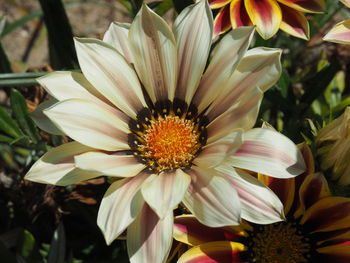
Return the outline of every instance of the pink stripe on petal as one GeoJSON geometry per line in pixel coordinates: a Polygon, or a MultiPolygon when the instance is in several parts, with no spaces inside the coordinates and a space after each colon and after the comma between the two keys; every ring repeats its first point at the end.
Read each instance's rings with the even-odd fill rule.
{"type": "Polygon", "coordinates": [[[282,16],[282,22],[280,28],[287,33],[292,35],[306,40],[309,39],[309,27],[308,22],[304,15],[300,12],[286,6],[282,5],[281,4],[282,16]]]}
{"type": "Polygon", "coordinates": [[[306,12],[317,12],[315,13],[324,12],[325,10],[325,1],[323,0],[277,0],[277,1],[299,11],[306,12]]]}
{"type": "Polygon", "coordinates": [[[244,0],[233,0],[230,5],[230,16],[232,28],[234,28],[242,26],[247,26],[252,25],[252,23],[245,8],[244,4],[244,0]]]}
{"type": "Polygon", "coordinates": [[[230,13],[230,9],[229,4],[221,9],[215,18],[214,23],[214,36],[216,36],[223,33],[227,31],[231,28],[230,13]]]}

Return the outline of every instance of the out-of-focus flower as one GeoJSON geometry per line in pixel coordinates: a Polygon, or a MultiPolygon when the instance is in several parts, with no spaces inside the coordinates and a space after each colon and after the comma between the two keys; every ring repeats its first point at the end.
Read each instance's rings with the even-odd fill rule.
{"type": "Polygon", "coordinates": [[[256,120],[263,92],[270,88],[279,78],[281,71],[280,59],[281,51],[277,49],[255,48],[247,51],[254,31],[254,27],[242,27],[226,35],[214,49],[212,59],[206,69],[213,33],[213,18],[207,1],[202,1],[184,10],[177,18],[171,30],[164,20],[144,5],[131,25],[113,23],[101,41],[94,39],[75,39],[78,58],[83,74],[68,72],[56,72],[39,79],[41,84],[58,102],[44,110],[44,114],[37,114],[36,120],[42,128],[64,133],[75,141],[63,145],[51,150],[35,163],[26,176],[28,180],[59,185],[67,185],[102,175],[118,178],[107,191],[100,205],[97,222],[109,244],[127,229],[127,245],[131,262],[164,262],[172,244],[173,218],[173,208],[181,202],[204,224],[214,227],[238,224],[242,216],[253,221],[275,222],[281,220],[283,207],[276,195],[254,178],[236,167],[284,178],[294,177],[304,171],[305,165],[300,153],[292,141],[276,132],[264,129],[251,129],[256,120]],[[230,164],[223,164],[230,157],[230,164]]]}
{"type": "Polygon", "coordinates": [[[236,28],[242,26],[255,25],[259,34],[265,39],[271,38],[280,29],[291,35],[304,39],[309,39],[309,25],[304,13],[322,13],[325,8],[325,4],[324,0],[208,0],[212,9],[220,9],[214,20],[214,34],[216,35],[228,31],[231,27],[236,28]]]}
{"type": "Polygon", "coordinates": [[[330,171],[329,174],[331,180],[337,181],[338,184],[343,185],[349,185],[350,183],[350,112],[350,107],[347,107],[342,115],[338,118],[334,120],[320,130],[317,136],[316,141],[318,148],[317,153],[320,158],[321,169],[324,171],[330,171]]]}
{"type": "Polygon", "coordinates": [[[311,151],[304,145],[302,150],[308,165],[308,171],[299,177],[284,180],[260,176],[263,181],[279,196],[283,203],[286,216],[286,221],[272,224],[262,225],[243,222],[241,226],[237,226],[217,228],[210,228],[201,224],[191,215],[184,215],[175,218],[174,227],[174,238],[193,247],[180,257],[178,263],[203,263],[225,263],[240,262],[249,263],[253,262],[260,263],[308,263],[319,262],[326,263],[330,262],[339,263],[350,262],[350,198],[331,196],[327,183],[323,175],[314,172],[311,151]]]}
{"type": "MultiPolygon", "coordinates": [[[[338,43],[346,44],[350,44],[350,19],[348,19],[337,24],[324,36],[323,40],[338,43]]],[[[346,7],[350,8],[350,0],[340,0],[346,7]]]]}

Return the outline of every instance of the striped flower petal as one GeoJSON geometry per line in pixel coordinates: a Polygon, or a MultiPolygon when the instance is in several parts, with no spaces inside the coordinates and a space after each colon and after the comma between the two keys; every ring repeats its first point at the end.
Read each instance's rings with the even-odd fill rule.
{"type": "Polygon", "coordinates": [[[57,147],[50,150],[41,157],[31,168],[26,174],[25,179],[35,182],[42,183],[58,185],[63,186],[72,184],[99,176],[101,174],[97,173],[83,171],[75,167],[74,162],[74,155],[84,153],[92,150],[92,148],[83,145],[77,142],[70,142],[57,147]]]}
{"type": "Polygon", "coordinates": [[[238,225],[240,220],[240,215],[241,211],[239,198],[233,185],[217,171],[213,169],[206,169],[198,167],[192,167],[192,169],[187,172],[191,177],[192,181],[184,197],[183,202],[184,204],[196,217],[201,223],[211,227],[219,227],[229,225],[238,225]]]}
{"type": "Polygon", "coordinates": [[[133,63],[134,62],[132,56],[129,45],[128,36],[130,25],[129,23],[123,23],[113,22],[109,27],[105,34],[104,33],[103,41],[107,43],[116,49],[119,53],[123,55],[129,63],[133,63]]]}
{"type": "Polygon", "coordinates": [[[173,28],[177,44],[178,60],[178,79],[176,91],[176,97],[190,103],[199,83],[206,65],[210,49],[213,32],[213,19],[211,11],[208,5],[207,1],[199,1],[199,2],[184,9],[175,20],[173,28]]]}
{"type": "Polygon", "coordinates": [[[141,193],[139,191],[141,186],[150,175],[145,173],[141,173],[134,177],[122,179],[115,182],[109,187],[102,200],[98,212],[97,223],[103,234],[108,245],[110,244],[134,221],[144,205],[141,193]]]}
{"type": "Polygon", "coordinates": [[[242,254],[246,249],[244,245],[239,243],[226,241],[219,241],[217,242],[209,242],[193,248],[189,250],[181,256],[177,262],[180,263],[219,263],[217,262],[224,263],[243,263],[247,261],[242,256],[242,254]]]}
{"type": "Polygon", "coordinates": [[[315,262],[326,263],[332,262],[333,263],[345,263],[350,262],[350,242],[348,241],[349,242],[344,242],[344,244],[340,244],[321,248],[318,248],[317,251],[321,255],[318,255],[315,262]]]}
{"type": "Polygon", "coordinates": [[[305,171],[305,164],[300,152],[294,143],[289,139],[280,133],[267,129],[256,128],[248,131],[243,134],[243,143],[240,149],[232,154],[230,161],[232,162],[232,166],[239,168],[246,169],[251,171],[258,172],[271,176],[279,178],[290,178],[298,175],[305,171]]]}
{"type": "Polygon", "coordinates": [[[221,8],[221,9],[216,16],[214,20],[214,28],[213,30],[214,36],[225,33],[226,32],[231,29],[230,12],[230,7],[231,6],[227,5],[221,8]]]}
{"type": "Polygon", "coordinates": [[[174,222],[174,237],[176,240],[189,245],[194,246],[202,244],[209,242],[218,241],[233,241],[238,242],[242,240],[242,237],[246,235],[239,226],[235,227],[227,227],[213,228],[206,226],[202,224],[192,215],[183,215],[175,217],[174,222]]]}
{"type": "Polygon", "coordinates": [[[209,0],[208,3],[209,1],[210,8],[215,9],[220,8],[226,5],[231,1],[233,0],[209,0]]]}
{"type": "Polygon", "coordinates": [[[324,0],[276,0],[283,4],[288,6],[294,9],[302,12],[313,13],[321,13],[325,11],[325,9],[326,5],[324,0]]]}
{"type": "Polygon", "coordinates": [[[323,38],[323,40],[337,43],[348,44],[350,43],[350,19],[349,19],[335,25],[323,38]]]}
{"type": "Polygon", "coordinates": [[[350,0],[340,0],[340,2],[342,2],[346,7],[350,8],[350,0]]]}
{"type": "Polygon", "coordinates": [[[279,28],[282,20],[282,13],[279,4],[274,0],[244,0],[245,6],[248,14],[253,24],[257,26],[257,30],[260,35],[265,39],[271,38],[274,34],[275,35],[279,28]]]}
{"type": "Polygon", "coordinates": [[[167,23],[149,8],[145,5],[142,5],[142,8],[135,18],[130,28],[129,37],[130,48],[133,56],[137,73],[146,90],[153,102],[169,99],[172,100],[174,97],[176,81],[176,68],[177,64],[176,51],[176,45],[174,36],[167,23]]]}
{"type": "Polygon", "coordinates": [[[235,28],[243,26],[248,26],[252,25],[252,23],[246,10],[244,4],[244,0],[232,0],[230,4],[230,17],[232,28],[235,28]]]}
{"type": "Polygon", "coordinates": [[[280,27],[280,29],[293,36],[308,40],[310,34],[308,21],[307,20],[303,13],[300,12],[286,6],[282,5],[280,5],[282,12],[282,21],[280,27]]]}
{"type": "Polygon", "coordinates": [[[92,102],[78,99],[70,99],[58,103],[43,112],[62,130],[62,131],[73,139],[83,144],[97,149],[114,151],[130,149],[127,140],[128,127],[126,122],[117,115],[110,112],[92,102]]]}
{"type": "Polygon", "coordinates": [[[128,155],[120,153],[113,154],[109,154],[101,152],[95,151],[91,151],[86,153],[75,156],[75,163],[76,167],[87,171],[98,172],[104,175],[118,177],[132,177],[136,175],[144,169],[145,169],[145,165],[140,163],[135,159],[133,155],[128,155]]]}
{"type": "Polygon", "coordinates": [[[173,215],[171,211],[164,219],[160,219],[148,205],[144,205],[143,209],[134,222],[128,227],[127,234],[127,245],[129,257],[131,263],[164,263],[169,253],[172,243],[173,223],[173,215]]]}
{"type": "Polygon", "coordinates": [[[149,181],[143,185],[141,191],[144,199],[157,215],[162,219],[170,213],[181,201],[189,185],[191,180],[190,176],[185,173],[180,169],[176,169],[178,170],[167,172],[163,172],[158,175],[152,180],[149,181]]]}
{"type": "Polygon", "coordinates": [[[102,41],[95,39],[81,39],[75,38],[75,45],[80,66],[84,75],[93,86],[105,97],[121,110],[131,117],[135,118],[138,111],[144,107],[146,107],[146,105],[138,78],[133,69],[121,54],[109,45],[102,41]]]}

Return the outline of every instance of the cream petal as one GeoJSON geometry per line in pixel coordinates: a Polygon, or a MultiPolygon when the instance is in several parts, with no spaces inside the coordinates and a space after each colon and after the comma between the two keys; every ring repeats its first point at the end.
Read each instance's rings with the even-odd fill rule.
{"type": "Polygon", "coordinates": [[[75,156],[75,163],[76,167],[85,170],[94,172],[98,172],[104,175],[110,176],[121,177],[132,177],[136,175],[144,169],[145,165],[140,163],[135,159],[133,155],[120,154],[116,153],[117,154],[105,153],[96,151],[92,151],[79,155],[75,156]]]}
{"type": "Polygon", "coordinates": [[[222,138],[212,143],[210,143],[203,147],[199,155],[194,159],[193,163],[196,165],[201,167],[212,168],[222,163],[230,153],[235,151],[241,146],[242,142],[242,130],[237,131],[233,132],[222,138]]]}
{"type": "Polygon", "coordinates": [[[152,180],[148,182],[143,185],[141,191],[144,199],[157,215],[162,219],[168,215],[181,201],[189,185],[191,180],[190,176],[185,173],[182,170],[178,169],[170,172],[162,172],[152,180]]]}
{"type": "Polygon", "coordinates": [[[259,88],[257,88],[242,98],[239,102],[234,105],[228,110],[209,123],[208,127],[207,125],[208,138],[207,142],[210,143],[215,141],[229,134],[233,131],[240,129],[246,130],[251,129],[254,125],[258,116],[259,110],[263,95],[259,88]]]}
{"type": "Polygon", "coordinates": [[[189,6],[181,12],[175,21],[173,29],[175,36],[177,45],[178,57],[178,79],[176,93],[176,97],[190,103],[199,83],[206,65],[211,45],[211,41],[213,36],[213,19],[211,11],[208,5],[207,1],[199,1],[197,4],[189,6]]]}
{"type": "Polygon", "coordinates": [[[336,24],[323,38],[323,40],[332,42],[337,43],[346,44],[350,44],[350,19],[349,19],[336,24]]]}
{"type": "Polygon", "coordinates": [[[60,129],[73,139],[83,144],[97,149],[115,151],[129,149],[129,146],[127,140],[128,127],[126,122],[117,115],[110,112],[90,101],[86,101],[78,99],[70,99],[58,103],[43,112],[60,128],[60,129]]]}
{"type": "Polygon", "coordinates": [[[264,92],[274,85],[278,80],[281,74],[282,70],[280,59],[281,55],[281,49],[262,48],[258,47],[247,51],[234,72],[228,81],[223,91],[213,102],[206,113],[211,116],[212,119],[218,116],[227,110],[245,94],[250,92],[258,87],[260,89],[264,92]]]}
{"type": "Polygon", "coordinates": [[[226,178],[221,175],[221,173],[213,169],[206,169],[198,167],[193,167],[190,171],[186,172],[191,176],[191,183],[184,197],[183,202],[184,204],[195,217],[203,224],[212,227],[218,227],[230,225],[238,225],[240,221],[241,205],[236,191],[233,185],[226,178]]]}
{"type": "Polygon", "coordinates": [[[269,224],[284,220],[283,204],[275,193],[254,177],[247,173],[241,170],[237,170],[230,166],[230,161],[226,164],[217,168],[220,171],[226,175],[229,180],[234,186],[237,192],[241,202],[242,211],[241,214],[242,218],[250,222],[258,224],[269,224]]]}
{"type": "Polygon", "coordinates": [[[213,57],[201,80],[198,88],[193,99],[193,103],[197,106],[199,112],[202,112],[222,91],[231,75],[232,75],[241,59],[246,52],[251,42],[251,40],[254,34],[254,27],[241,27],[232,30],[232,31],[224,36],[220,41],[218,45],[213,52],[213,57]]]}
{"type": "Polygon", "coordinates": [[[95,39],[81,39],[75,38],[75,45],[77,52],[79,63],[84,75],[94,86],[101,94],[109,100],[121,110],[133,118],[135,118],[139,110],[146,106],[141,87],[137,76],[133,69],[120,53],[105,42],[95,39]]]}
{"type": "Polygon", "coordinates": [[[171,211],[164,219],[160,219],[157,215],[148,205],[144,205],[143,209],[134,222],[130,226],[127,231],[127,245],[129,257],[131,263],[161,263],[165,262],[170,251],[172,243],[173,223],[173,214],[171,211]]]}
{"type": "Polygon", "coordinates": [[[141,173],[134,177],[122,179],[115,182],[109,187],[102,200],[98,212],[97,223],[104,235],[107,244],[110,244],[134,221],[144,205],[144,201],[140,192],[140,188],[149,175],[145,173],[141,173]]]}
{"type": "Polygon", "coordinates": [[[59,129],[43,112],[45,109],[49,108],[58,102],[56,99],[52,99],[45,101],[38,106],[31,114],[30,112],[30,116],[38,127],[44,131],[51,134],[58,135],[64,135],[64,132],[59,129]]]}
{"type": "Polygon", "coordinates": [[[231,165],[235,167],[245,169],[278,178],[289,178],[294,177],[304,172],[306,168],[302,155],[296,145],[289,139],[285,136],[273,130],[260,128],[256,128],[248,131],[243,134],[243,145],[230,157],[231,165]]]}
{"type": "Polygon", "coordinates": [[[169,99],[172,100],[174,97],[176,81],[177,71],[176,67],[177,63],[176,52],[176,45],[174,35],[165,21],[145,5],[143,5],[140,11],[135,18],[130,28],[129,37],[130,48],[134,59],[136,70],[140,79],[153,102],[169,99]]]}
{"type": "Polygon", "coordinates": [[[53,148],[46,153],[37,161],[35,163],[27,173],[25,176],[25,179],[35,182],[41,183],[58,185],[63,186],[72,184],[99,176],[100,174],[96,173],[83,171],[75,167],[74,162],[74,156],[79,154],[93,150],[92,148],[88,147],[77,142],[70,142],[54,148],[53,148]]]}
{"type": "Polygon", "coordinates": [[[130,63],[134,63],[131,53],[128,40],[128,35],[130,27],[130,23],[124,23],[112,22],[103,37],[103,41],[107,43],[116,49],[119,53],[123,55],[126,60],[130,63]]]}

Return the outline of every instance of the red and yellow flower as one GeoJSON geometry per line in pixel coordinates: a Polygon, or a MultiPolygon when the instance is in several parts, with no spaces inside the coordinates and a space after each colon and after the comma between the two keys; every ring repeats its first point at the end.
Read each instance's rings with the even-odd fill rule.
{"type": "Polygon", "coordinates": [[[331,196],[327,183],[323,175],[314,172],[312,155],[309,149],[304,145],[302,149],[305,159],[308,164],[308,171],[296,178],[283,180],[259,175],[260,180],[264,181],[279,197],[284,204],[284,209],[287,221],[263,225],[249,223],[245,221],[238,227],[209,228],[201,224],[191,215],[183,215],[176,218],[175,223],[174,235],[177,240],[194,247],[183,254],[179,259],[178,263],[195,263],[199,262],[212,263],[217,262],[224,263],[241,262],[272,263],[306,263],[311,262],[330,263],[341,263],[350,262],[350,198],[331,196]]]}
{"type": "Polygon", "coordinates": [[[249,25],[255,25],[259,34],[265,39],[271,38],[280,29],[291,35],[304,39],[309,39],[309,25],[304,13],[322,13],[325,8],[325,4],[324,0],[209,0],[212,9],[220,9],[215,18],[214,25],[214,34],[218,35],[219,34],[228,31],[231,27],[234,28],[249,25]]]}

